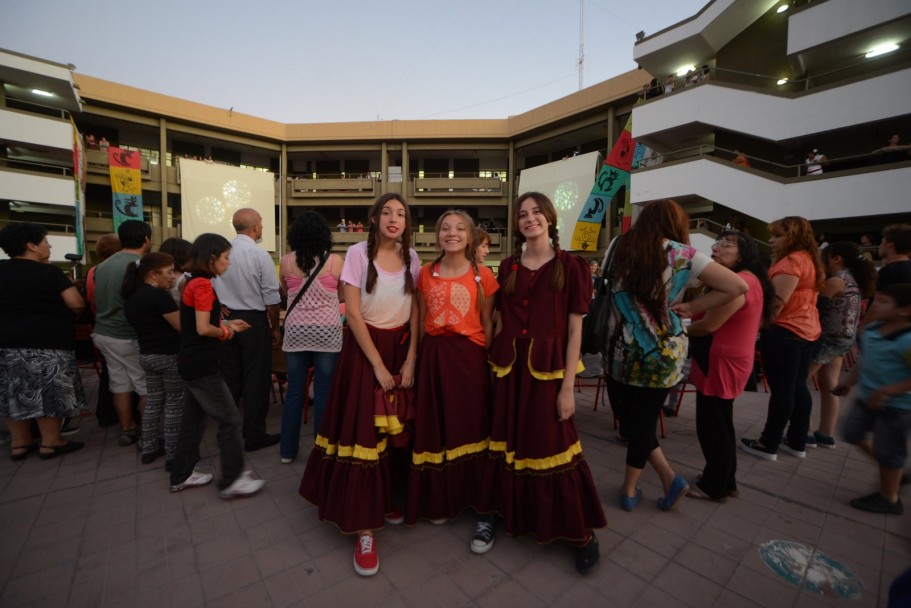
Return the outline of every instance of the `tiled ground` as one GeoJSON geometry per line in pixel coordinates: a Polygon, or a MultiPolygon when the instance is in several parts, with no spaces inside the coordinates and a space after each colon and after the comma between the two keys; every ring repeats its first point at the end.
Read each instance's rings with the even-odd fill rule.
{"type": "MultiPolygon", "coordinates": [[[[0,606],[201,606],[454,606],[662,606],[858,606],[886,606],[888,584],[911,563],[911,516],[889,517],[854,511],[847,500],[874,490],[876,470],[858,451],[840,444],[836,450],[813,450],[803,462],[782,453],[776,463],[740,456],[740,497],[722,505],[687,498],[675,513],[660,512],[654,503],[661,490],[653,471],[643,474],[644,501],[634,513],[620,511],[617,501],[626,451],[614,440],[609,409],[592,410],[594,388],[583,389],[577,421],[610,525],[600,533],[602,563],[589,577],[578,576],[567,546],[540,546],[529,540],[499,536],[492,551],[480,557],[467,550],[474,523],[468,515],[442,526],[389,527],[377,534],[381,572],[368,580],[356,575],[351,566],[354,540],[317,521],[316,510],[296,494],[312,432],[306,425],[303,455],[292,465],[280,465],[276,448],[249,454],[249,465],[268,482],[260,496],[231,502],[222,501],[213,486],[169,495],[162,463],[142,466],[134,449],[117,446],[117,431],[97,428],[93,417],[81,418],[78,439],[89,443],[83,451],[53,460],[0,461],[0,606]],[[785,582],[762,562],[758,546],[773,539],[803,543],[839,561],[863,582],[863,596],[850,600],[818,595],[785,582]]],[[[680,417],[666,420],[668,438],[661,443],[677,472],[691,478],[701,469],[701,454],[695,435],[692,396],[687,394],[680,417]]],[[[763,424],[767,395],[747,392],[735,405],[737,431],[754,437],[763,424]]],[[[203,447],[203,469],[216,467],[214,432],[211,428],[203,447]]],[[[278,432],[280,406],[272,406],[270,428],[278,432]]]]}

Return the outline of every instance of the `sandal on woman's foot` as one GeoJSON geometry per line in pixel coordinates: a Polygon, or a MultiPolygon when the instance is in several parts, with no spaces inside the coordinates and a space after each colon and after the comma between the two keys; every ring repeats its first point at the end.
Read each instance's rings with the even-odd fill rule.
{"type": "Polygon", "coordinates": [[[719,498],[715,498],[709,495],[700,488],[696,482],[690,484],[689,488],[686,495],[689,497],[704,500],[712,501],[722,503],[727,503],[727,496],[719,498]]]}
{"type": "Polygon", "coordinates": [[[592,570],[598,563],[600,558],[599,544],[593,532],[591,537],[584,546],[576,548],[576,555],[575,555],[577,571],[581,574],[586,574],[592,570]]]}
{"type": "Polygon", "coordinates": [[[10,451],[10,459],[13,461],[22,461],[26,459],[29,454],[37,450],[39,446],[38,442],[23,446],[11,446],[10,451]]]}
{"type": "Polygon", "coordinates": [[[84,447],[85,443],[76,441],[70,441],[60,445],[49,446],[45,445],[41,445],[42,450],[47,449],[52,450],[49,452],[39,452],[39,458],[46,460],[51,459],[61,455],[76,451],[84,447]]]}

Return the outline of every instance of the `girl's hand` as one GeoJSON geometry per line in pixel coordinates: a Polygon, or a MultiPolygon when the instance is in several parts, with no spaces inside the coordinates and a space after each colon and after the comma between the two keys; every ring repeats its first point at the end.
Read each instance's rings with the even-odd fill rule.
{"type": "Polygon", "coordinates": [[[251,328],[251,325],[245,321],[241,319],[236,319],[223,322],[223,325],[226,326],[235,333],[239,333],[251,328]]]}
{"type": "Polygon", "coordinates": [[[384,391],[389,391],[396,387],[392,376],[383,364],[380,364],[374,367],[375,378],[384,391]]]}
{"type": "Polygon", "coordinates": [[[561,388],[557,401],[557,410],[558,420],[562,422],[568,420],[574,415],[575,409],[575,398],[572,388],[569,389],[561,388]]]}
{"type": "Polygon", "coordinates": [[[415,374],[415,364],[406,360],[403,364],[400,370],[401,378],[400,386],[403,388],[409,388],[413,386],[415,374]]]}

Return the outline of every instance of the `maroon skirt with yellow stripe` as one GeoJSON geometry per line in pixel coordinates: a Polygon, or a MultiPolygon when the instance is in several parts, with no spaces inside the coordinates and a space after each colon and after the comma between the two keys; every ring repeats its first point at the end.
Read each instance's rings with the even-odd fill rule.
{"type": "Polygon", "coordinates": [[[412,525],[420,518],[437,519],[455,517],[468,506],[484,511],[490,508],[484,501],[488,493],[482,491],[486,463],[490,424],[489,393],[489,370],[486,359],[486,349],[463,335],[427,336],[422,340],[416,388],[413,446],[405,512],[405,522],[412,525]]]}
{"type": "Polygon", "coordinates": [[[533,534],[540,543],[561,539],[573,542],[583,542],[588,538],[592,529],[604,527],[606,522],[599,495],[583,453],[573,418],[560,423],[557,414],[557,399],[562,383],[562,372],[532,373],[530,354],[531,340],[515,339],[515,358],[508,369],[498,368],[493,381],[492,418],[489,452],[490,462],[484,487],[491,492],[490,505],[504,519],[507,533],[517,535],[533,534]]]}
{"type": "MultiPolygon", "coordinates": [[[[393,470],[389,436],[376,425],[375,410],[375,377],[372,366],[358,345],[352,331],[345,328],[342,349],[320,428],[300,485],[299,494],[318,507],[320,520],[333,523],[345,534],[384,527],[384,514],[393,511],[393,470]]],[[[409,338],[406,326],[390,331],[367,326],[370,336],[390,373],[397,374],[406,358],[409,338]]]]}

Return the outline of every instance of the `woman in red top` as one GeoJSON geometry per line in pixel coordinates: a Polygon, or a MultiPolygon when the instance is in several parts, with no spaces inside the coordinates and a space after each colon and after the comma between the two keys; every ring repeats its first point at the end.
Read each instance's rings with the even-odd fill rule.
{"type": "Polygon", "coordinates": [[[752,455],[768,460],[776,460],[778,447],[799,458],[805,457],[805,448],[810,419],[812,400],[806,381],[815,343],[822,333],[817,308],[817,295],[825,280],[825,274],[813,230],[806,218],[791,216],[770,223],[770,244],[775,262],[770,269],[769,277],[775,289],[776,297],[771,326],[763,332],[759,345],[765,373],[770,389],[767,419],[759,439],[741,439],[741,448],[752,455]],[[782,439],[786,425],[788,429],[787,437],[782,439]]]}
{"type": "Polygon", "coordinates": [[[742,393],[753,370],[756,338],[761,324],[768,325],[776,295],[767,275],[767,267],[761,260],[756,242],[739,231],[724,231],[712,247],[712,260],[737,273],[749,286],[749,290],[723,306],[695,315],[687,333],[690,337],[689,350],[693,362],[689,379],[696,387],[696,420],[697,436],[706,462],[701,478],[691,483],[688,496],[724,502],[729,495],[736,495],[736,437],[733,421],[733,401],[742,393]]]}
{"type": "Polygon", "coordinates": [[[422,267],[417,284],[421,324],[420,352],[416,385],[413,448],[404,522],[414,524],[420,516],[439,524],[456,516],[467,507],[485,510],[481,492],[490,435],[489,378],[486,350],[492,336],[492,309],[498,284],[490,269],[477,263],[474,223],[464,211],[447,211],[437,221],[436,230],[438,245],[442,252],[434,261],[422,267]]]}

